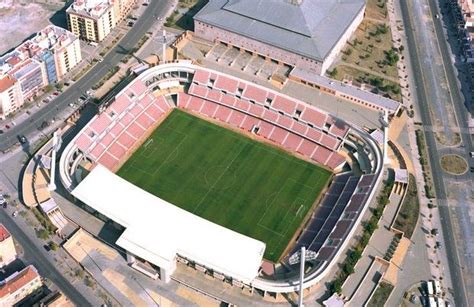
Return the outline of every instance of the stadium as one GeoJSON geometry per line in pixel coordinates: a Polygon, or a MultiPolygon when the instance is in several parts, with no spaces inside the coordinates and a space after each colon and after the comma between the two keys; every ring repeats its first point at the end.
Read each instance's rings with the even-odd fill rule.
{"type": "Polygon", "coordinates": [[[232,285],[274,293],[286,293],[298,290],[298,272],[287,260],[303,245],[317,256],[306,264],[309,268],[304,279],[304,287],[308,288],[320,281],[337,261],[359,224],[382,178],[383,163],[381,149],[367,132],[313,106],[257,84],[192,64],[189,60],[159,65],[144,71],[115,96],[66,146],[61,155],[59,169],[62,184],[76,199],[124,229],[116,244],[127,252],[127,260],[131,266],[153,277],[140,263],[147,263],[155,268],[160,279],[168,281],[178,265],[187,265],[232,285]]]}

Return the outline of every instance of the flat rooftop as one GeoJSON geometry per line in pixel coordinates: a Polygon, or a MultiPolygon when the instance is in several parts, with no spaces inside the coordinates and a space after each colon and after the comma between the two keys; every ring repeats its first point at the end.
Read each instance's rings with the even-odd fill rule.
{"type": "Polygon", "coordinates": [[[72,195],[79,199],[90,207],[126,228],[116,243],[119,246],[159,267],[166,268],[171,267],[177,254],[191,259],[209,268],[247,283],[251,282],[258,274],[265,248],[264,243],[215,224],[177,207],[141,189],[116,175],[99,164],[88,175],[73,191],[72,195]]]}

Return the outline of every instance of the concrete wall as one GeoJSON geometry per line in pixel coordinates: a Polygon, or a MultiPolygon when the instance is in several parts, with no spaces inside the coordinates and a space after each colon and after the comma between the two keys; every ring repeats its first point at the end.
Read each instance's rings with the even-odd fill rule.
{"type": "Polygon", "coordinates": [[[341,37],[334,47],[325,60],[323,64],[321,75],[323,75],[326,71],[332,64],[335,59],[342,50],[346,44],[346,43],[354,33],[362,21],[364,17],[365,11],[365,5],[356,17],[348,28],[344,35],[341,37]]]}

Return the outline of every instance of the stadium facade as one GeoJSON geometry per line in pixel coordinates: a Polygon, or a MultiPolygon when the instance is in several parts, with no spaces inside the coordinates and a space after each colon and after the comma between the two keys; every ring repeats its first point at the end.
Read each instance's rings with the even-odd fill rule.
{"type": "Polygon", "coordinates": [[[304,158],[331,169],[337,173],[320,206],[331,209],[315,213],[303,229],[291,253],[303,245],[318,254],[304,280],[304,288],[311,287],[324,278],[341,255],[360,222],[382,179],[383,164],[380,146],[366,132],[310,105],[261,86],[215,71],[196,66],[187,61],[159,65],[142,73],[126,87],[68,143],[61,156],[59,168],[62,183],[71,194],[89,207],[125,229],[116,243],[127,251],[127,259],[131,266],[145,272],[138,264],[143,260],[159,268],[160,278],[169,281],[178,261],[238,287],[256,288],[273,293],[289,293],[298,289],[298,274],[289,272],[279,279],[261,275],[261,267],[265,243],[245,236],[200,218],[142,190],[114,174],[156,126],[173,108],[179,108],[243,130],[304,158]],[[365,173],[358,175],[342,171],[347,159],[342,151],[358,153],[352,155],[365,173]]]}
{"type": "Polygon", "coordinates": [[[294,67],[305,68],[322,75],[328,69],[347,41],[357,28],[363,19],[366,5],[365,0],[211,0],[194,16],[194,31],[196,36],[209,41],[219,42],[262,57],[266,59],[276,61],[294,67]]]}

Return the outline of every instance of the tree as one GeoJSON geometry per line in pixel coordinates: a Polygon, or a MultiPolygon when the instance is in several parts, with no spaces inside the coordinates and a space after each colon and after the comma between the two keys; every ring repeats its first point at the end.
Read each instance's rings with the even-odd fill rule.
{"type": "Polygon", "coordinates": [[[336,293],[340,294],[342,291],[342,283],[340,279],[338,278],[337,278],[331,282],[329,286],[329,289],[331,293],[336,293]]]}
{"type": "Polygon", "coordinates": [[[354,273],[354,265],[350,263],[346,262],[343,267],[343,272],[348,275],[350,275],[354,273]]]}
{"type": "Polygon", "coordinates": [[[387,51],[384,51],[385,57],[385,61],[388,65],[392,66],[396,64],[397,63],[399,59],[399,55],[392,49],[391,49],[387,51]]]}
{"type": "Polygon", "coordinates": [[[328,71],[328,75],[332,78],[335,78],[337,76],[338,72],[337,68],[335,68],[331,71],[328,71]]]}
{"type": "Polygon", "coordinates": [[[41,229],[37,231],[36,234],[38,238],[45,240],[49,238],[49,233],[45,229],[41,229]]]}
{"type": "Polygon", "coordinates": [[[54,251],[55,251],[57,250],[59,246],[53,241],[50,241],[49,244],[50,249],[54,251]]]}

